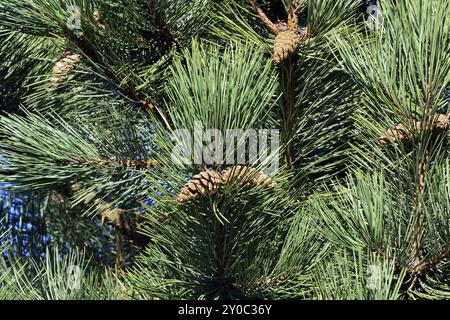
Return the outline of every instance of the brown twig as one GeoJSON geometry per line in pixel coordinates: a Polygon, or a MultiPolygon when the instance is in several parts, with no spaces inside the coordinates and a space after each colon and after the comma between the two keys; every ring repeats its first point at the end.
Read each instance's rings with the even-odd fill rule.
{"type": "MultiPolygon", "coordinates": [[[[126,236],[133,243],[139,247],[144,248],[148,244],[149,240],[144,236],[137,233],[137,227],[139,224],[139,218],[137,214],[127,212],[127,210],[120,208],[115,208],[109,203],[102,199],[98,198],[94,200],[86,199],[84,202],[85,205],[90,205],[101,220],[113,226],[115,230],[126,236]]],[[[74,182],[69,184],[64,192],[65,196],[69,198],[73,196],[77,192],[78,192],[83,188],[81,184],[77,182],[74,182]]]]}
{"type": "Polygon", "coordinates": [[[83,166],[99,166],[103,167],[106,166],[110,166],[126,168],[131,168],[139,170],[148,170],[155,167],[157,163],[156,161],[150,159],[146,160],[136,160],[126,159],[114,160],[104,159],[88,160],[76,159],[72,161],[65,161],[68,162],[74,162],[78,165],[83,166]]]}
{"type": "Polygon", "coordinates": [[[149,13],[154,17],[154,21],[155,25],[159,28],[163,37],[163,41],[160,41],[161,44],[169,45],[173,43],[174,43],[178,48],[179,44],[175,36],[171,31],[165,20],[163,19],[163,15],[162,13],[158,11],[156,4],[154,0],[147,0],[146,2],[149,13]]]}
{"type": "Polygon", "coordinates": [[[295,32],[296,30],[297,32],[298,22],[298,11],[301,6],[301,0],[292,0],[292,2],[288,10],[288,21],[287,26],[288,24],[288,29],[295,32]]]}
{"type": "Polygon", "coordinates": [[[450,255],[450,245],[449,245],[443,249],[439,252],[437,254],[434,258],[428,261],[424,261],[414,266],[410,271],[410,273],[415,274],[421,274],[423,273],[427,270],[436,266],[440,263],[450,255]]]}
{"type": "Polygon", "coordinates": [[[253,11],[259,18],[263,23],[269,31],[275,35],[278,35],[282,30],[270,20],[264,12],[258,5],[255,0],[251,0],[250,3],[253,11]]]}

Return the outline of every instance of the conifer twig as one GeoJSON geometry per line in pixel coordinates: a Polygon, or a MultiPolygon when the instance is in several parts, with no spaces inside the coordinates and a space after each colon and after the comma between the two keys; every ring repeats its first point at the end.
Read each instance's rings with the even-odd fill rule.
{"type": "Polygon", "coordinates": [[[124,96],[133,101],[137,102],[141,108],[149,112],[155,116],[161,123],[161,124],[167,128],[170,128],[170,125],[167,120],[156,106],[154,102],[149,99],[144,95],[142,93],[136,92],[131,84],[118,79],[116,75],[111,71],[108,68],[99,56],[88,42],[69,32],[66,36],[73,43],[93,62],[98,65],[102,67],[102,70],[107,79],[117,87],[119,92],[124,96]]]}
{"type": "Polygon", "coordinates": [[[269,31],[275,35],[277,35],[281,32],[280,28],[276,26],[258,5],[255,0],[251,0],[250,3],[253,11],[259,18],[267,28],[269,31]]]}
{"type": "Polygon", "coordinates": [[[298,26],[298,11],[301,6],[301,1],[299,0],[292,0],[292,2],[288,10],[288,29],[292,31],[296,31],[298,26]]]}
{"type": "Polygon", "coordinates": [[[81,166],[115,166],[125,168],[131,168],[139,170],[148,170],[155,167],[157,163],[156,161],[150,159],[146,160],[139,160],[125,159],[113,160],[105,159],[89,160],[75,159],[74,162],[81,166]]]}
{"type": "Polygon", "coordinates": [[[419,274],[423,273],[427,270],[436,266],[440,263],[450,255],[450,245],[448,245],[440,251],[439,251],[435,257],[430,260],[421,262],[415,266],[414,267],[410,272],[414,274],[419,274]]]}
{"type": "MultiPolygon", "coordinates": [[[[142,248],[144,248],[148,243],[148,239],[145,237],[137,233],[138,220],[138,216],[134,213],[131,214],[124,209],[120,208],[115,208],[109,203],[102,199],[98,198],[94,200],[85,200],[84,205],[91,205],[100,219],[108,224],[112,225],[115,229],[117,231],[124,235],[135,244],[142,248]]],[[[64,191],[65,196],[69,198],[82,189],[82,185],[77,182],[71,182],[64,191]]]]}

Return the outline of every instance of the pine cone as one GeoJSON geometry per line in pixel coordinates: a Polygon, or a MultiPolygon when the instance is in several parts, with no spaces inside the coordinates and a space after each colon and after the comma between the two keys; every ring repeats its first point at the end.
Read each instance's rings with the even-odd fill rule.
{"type": "Polygon", "coordinates": [[[285,60],[290,54],[294,52],[300,40],[300,36],[296,33],[292,31],[283,31],[278,34],[275,39],[275,42],[273,54],[273,60],[275,64],[278,64],[285,60]]]}
{"type": "Polygon", "coordinates": [[[236,166],[225,169],[222,174],[223,183],[226,183],[230,181],[233,181],[239,185],[247,187],[254,187],[261,186],[265,187],[272,188],[276,187],[277,183],[268,176],[260,171],[254,168],[245,166],[236,166]]]}
{"type": "Polygon", "coordinates": [[[448,116],[443,114],[439,114],[435,119],[433,130],[438,132],[442,131],[448,128],[449,126],[449,118],[448,116]]]}
{"type": "Polygon", "coordinates": [[[197,199],[203,196],[215,194],[223,184],[233,181],[239,185],[250,188],[258,186],[262,186],[270,188],[276,187],[276,182],[263,173],[253,168],[244,166],[235,166],[226,169],[219,173],[218,171],[209,170],[201,172],[193,177],[190,181],[188,181],[181,191],[177,198],[178,202],[183,203],[193,199],[197,199]]]}
{"type": "Polygon", "coordinates": [[[410,133],[408,129],[402,124],[398,124],[398,125],[392,128],[390,128],[381,136],[379,140],[381,145],[385,145],[392,142],[401,142],[410,139],[410,133]]]}
{"type": "Polygon", "coordinates": [[[184,186],[177,198],[178,202],[182,203],[190,200],[199,198],[205,195],[212,194],[216,193],[219,188],[222,181],[221,174],[216,171],[210,170],[206,170],[194,175],[192,179],[184,186]]]}
{"type": "Polygon", "coordinates": [[[432,138],[435,139],[444,131],[449,127],[449,117],[443,114],[439,114],[435,116],[433,124],[431,128],[427,128],[419,121],[414,122],[414,130],[412,133],[404,124],[399,124],[393,128],[389,128],[379,139],[381,145],[385,145],[394,142],[401,143],[412,139],[416,136],[420,134],[424,130],[431,130],[432,138]]]}
{"type": "Polygon", "coordinates": [[[61,57],[55,64],[52,69],[52,73],[51,82],[58,83],[62,81],[63,75],[68,73],[73,70],[76,66],[76,65],[81,59],[80,55],[77,54],[71,51],[66,51],[61,57]]]}

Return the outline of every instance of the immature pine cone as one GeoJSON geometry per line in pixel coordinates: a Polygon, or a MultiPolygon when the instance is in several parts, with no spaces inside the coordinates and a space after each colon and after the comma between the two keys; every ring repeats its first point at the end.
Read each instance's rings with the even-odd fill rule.
{"type": "Polygon", "coordinates": [[[52,73],[51,82],[57,83],[61,82],[63,75],[68,73],[73,70],[76,66],[76,65],[81,59],[80,55],[77,54],[71,51],[66,51],[61,57],[55,64],[52,69],[52,73]]]}
{"type": "Polygon", "coordinates": [[[285,60],[290,54],[294,52],[300,40],[300,36],[296,33],[292,31],[283,31],[278,34],[275,39],[275,42],[273,54],[273,60],[275,64],[278,64],[285,60]]]}

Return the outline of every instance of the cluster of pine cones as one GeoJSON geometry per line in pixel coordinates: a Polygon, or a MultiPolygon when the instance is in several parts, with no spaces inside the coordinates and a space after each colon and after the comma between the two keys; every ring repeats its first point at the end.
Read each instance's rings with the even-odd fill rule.
{"type": "Polygon", "coordinates": [[[228,182],[234,182],[239,185],[250,188],[259,186],[263,186],[268,188],[272,188],[276,187],[277,183],[264,173],[253,168],[245,166],[232,166],[234,167],[227,168],[221,171],[209,170],[203,171],[193,176],[191,180],[186,183],[177,198],[178,202],[182,203],[200,198],[204,196],[214,194],[219,190],[220,186],[225,184],[228,182]]]}

